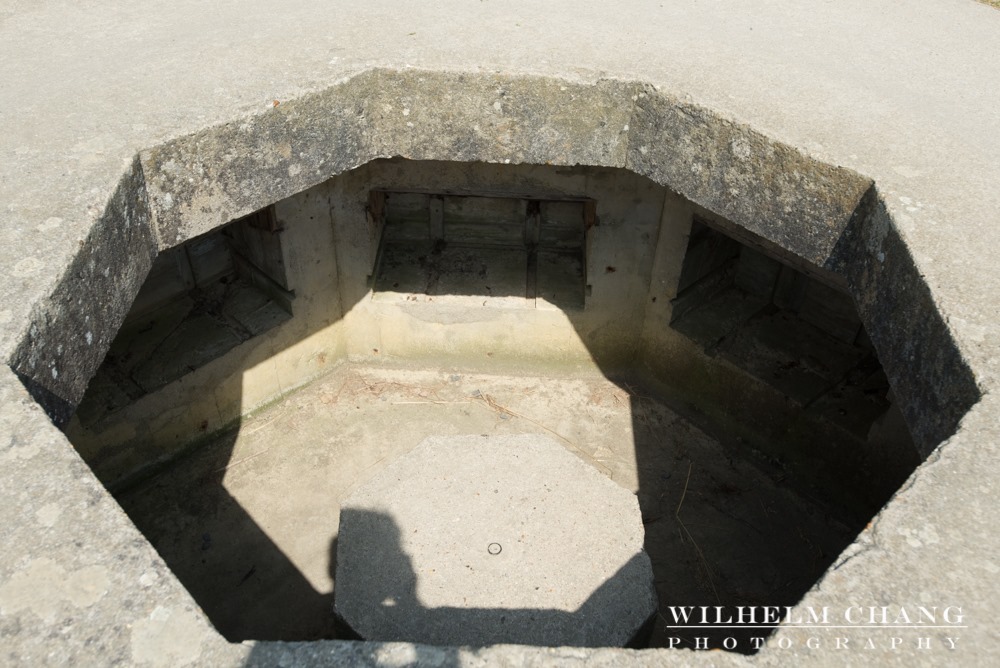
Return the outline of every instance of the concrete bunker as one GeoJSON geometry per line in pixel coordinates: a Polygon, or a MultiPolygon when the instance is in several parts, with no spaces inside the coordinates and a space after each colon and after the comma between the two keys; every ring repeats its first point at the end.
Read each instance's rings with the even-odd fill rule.
{"type": "MultiPolygon", "coordinates": [[[[316,527],[330,547],[307,556],[278,538],[274,549],[245,548],[261,539],[245,523],[266,526],[275,519],[235,482],[247,469],[272,464],[271,449],[302,460],[263,486],[314,515],[317,501],[337,508],[342,495],[434,431],[555,430],[566,447],[641,497],[647,531],[678,527],[665,504],[689,487],[685,504],[697,523],[717,522],[765,484],[767,505],[783,508],[740,519],[750,525],[794,519],[823,538],[763,533],[737,540],[771,556],[722,567],[699,555],[733,549],[733,536],[711,549],[697,529],[680,543],[691,552],[683,569],[669,543],[677,534],[649,539],[664,607],[678,601],[676,580],[690,580],[685,600],[746,602],[731,590],[776,588],[775,575],[809,585],[919,460],[903,423],[895,419],[888,384],[846,295],[723,231],[732,223],[708,214],[668,189],[623,169],[382,160],[367,164],[271,206],[287,273],[293,316],[184,372],[171,383],[112,408],[114,382],[93,382],[66,432],[152,540],[229,638],[314,638],[335,634],[321,595],[305,616],[292,612],[303,596],[279,605],[267,589],[297,591],[273,563],[282,554],[308,572],[333,559],[336,517],[316,527]],[[299,402],[299,413],[364,400],[363,420],[327,411],[328,429],[355,432],[357,455],[341,441],[334,463],[324,453],[321,415],[310,415],[305,439],[269,429],[267,420],[299,402]],[[554,222],[573,232],[566,264],[561,248],[547,256],[530,243],[545,234],[550,201],[564,204],[554,222]],[[300,486],[317,464],[363,470],[316,497],[322,476],[300,486]],[[255,430],[296,446],[247,451],[238,434],[255,430]],[[599,410],[621,429],[560,427],[599,410]],[[469,403],[476,415],[445,417],[433,402],[469,403]],[[758,572],[779,550],[793,556],[766,578],[758,572]],[[529,389],[528,377],[563,388],[558,397],[529,389]],[[262,601],[272,610],[247,625],[245,612],[262,601]],[[293,389],[309,383],[335,384],[326,394],[293,389]],[[226,507],[218,516],[192,511],[203,504],[226,507]],[[550,290],[546,275],[562,279],[562,292],[550,290]],[[372,450],[385,454],[382,463],[370,464],[372,450]],[[675,383],[680,373],[698,382],[675,383]],[[741,465],[718,464],[737,457],[741,465]]],[[[125,326],[95,379],[121,373],[116,351],[135,348],[135,326],[125,326]]],[[[216,350],[216,329],[207,326],[180,347],[188,351],[216,350]]],[[[155,321],[144,308],[125,320],[148,330],[155,321]]],[[[152,272],[139,295],[158,291],[164,272],[152,272]]],[[[176,247],[189,255],[207,240],[200,235],[176,247]]],[[[222,274],[204,292],[230,286],[232,275],[222,274]]]]}
{"type": "MultiPolygon", "coordinates": [[[[158,247],[191,249],[221,224],[272,207],[284,277],[250,269],[239,282],[263,279],[265,301],[292,311],[223,352],[184,367],[185,373],[109,409],[98,383],[68,391],[43,373],[57,355],[43,326],[22,345],[20,373],[57,420],[62,405],[80,405],[66,430],[74,444],[227,638],[300,640],[336,637],[331,618],[337,499],[417,438],[453,430],[551,431],[572,451],[639,496],[661,605],[794,604],[956,421],[975,393],[964,386],[949,395],[931,377],[907,377],[903,361],[919,351],[939,374],[961,366],[919,286],[905,299],[894,300],[891,283],[912,270],[870,183],[694,109],[704,141],[680,158],[660,147],[684,145],[675,118],[693,114],[645,87],[606,88],[571,87],[575,96],[628,107],[628,148],[619,150],[604,111],[578,110],[587,128],[560,117],[545,120],[536,150],[505,159],[466,143],[391,151],[422,160],[360,158],[349,150],[345,169],[312,161],[328,179],[292,180],[316,142],[303,140],[288,157],[275,133],[297,115],[257,119],[152,150],[140,161],[158,247]],[[449,265],[428,260],[449,250],[448,217],[472,201],[481,205],[449,265]],[[932,334],[899,356],[899,318],[928,307],[932,334]],[[220,161],[223,146],[245,147],[246,135],[276,148],[273,154],[257,148],[220,161]],[[406,228],[400,212],[426,211],[426,238],[406,228]],[[544,248],[546,221],[580,221],[544,248]],[[499,244],[489,234],[501,213],[514,230],[499,244]],[[289,447],[260,447],[272,424],[289,447]],[[497,295],[480,282],[494,273],[507,277],[497,295]],[[427,245],[411,258],[397,239],[427,245]],[[343,430],[324,445],[321,424],[343,430]],[[546,216],[569,202],[570,215],[546,216]],[[320,503],[296,508],[304,496],[320,503]]],[[[507,81],[482,91],[513,104],[562,84],[507,81]]],[[[343,112],[372,120],[389,102],[372,101],[368,109],[343,112]]],[[[432,85],[462,89],[464,83],[445,76],[432,85]]],[[[429,85],[401,77],[411,95],[429,85]]],[[[669,630],[661,626],[650,642],[663,645],[669,630]]],[[[86,252],[107,252],[96,234],[86,252]]],[[[111,324],[102,345],[115,349],[111,324]]],[[[135,298],[139,284],[117,290],[135,298]]],[[[527,127],[537,118],[513,113],[527,127]]]]}

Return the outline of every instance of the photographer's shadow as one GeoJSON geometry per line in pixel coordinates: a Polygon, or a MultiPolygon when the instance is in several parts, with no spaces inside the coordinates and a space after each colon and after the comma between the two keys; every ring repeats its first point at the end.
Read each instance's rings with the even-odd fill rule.
{"type": "MultiPolygon", "coordinates": [[[[649,596],[655,600],[649,581],[649,560],[644,553],[636,554],[605,582],[575,611],[523,608],[425,607],[418,599],[418,578],[411,559],[403,549],[400,530],[392,516],[374,511],[345,508],[341,510],[340,533],[331,545],[331,571],[335,581],[334,604],[339,624],[337,636],[374,641],[402,641],[428,645],[465,646],[483,646],[497,644],[516,644],[540,646],[619,646],[644,647],[656,617],[655,612],[630,629],[620,613],[639,592],[638,610],[645,604],[641,599],[645,581],[650,589],[649,596]]],[[[495,582],[483,582],[483,587],[502,586],[495,582]]],[[[455,591],[455,599],[462,600],[462,592],[455,591]]],[[[562,565],[554,562],[552,569],[556,572],[562,565]]]]}

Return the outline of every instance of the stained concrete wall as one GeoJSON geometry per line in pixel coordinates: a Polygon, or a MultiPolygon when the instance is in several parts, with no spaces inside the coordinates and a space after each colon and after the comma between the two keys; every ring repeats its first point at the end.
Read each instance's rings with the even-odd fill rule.
{"type": "MultiPolygon", "coordinates": [[[[834,400],[838,407],[825,413],[801,397],[795,397],[748,368],[760,365],[750,359],[728,358],[709,349],[672,324],[679,283],[695,215],[700,220],[789,267],[833,283],[845,293],[848,289],[836,275],[794,257],[757,236],[738,230],[730,220],[680,197],[665,202],[642,326],[639,331],[638,371],[644,372],[646,382],[742,455],[768,467],[774,466],[794,486],[815,499],[823,501],[832,512],[846,520],[863,521],[882,505],[908,476],[920,459],[896,405],[891,405],[870,434],[851,433],[849,426],[830,413],[847,415],[859,406],[834,400]]],[[[774,343],[753,343],[748,354],[764,354],[774,343]]],[[[789,350],[794,349],[796,332],[788,330],[789,350]]]]}
{"type": "Polygon", "coordinates": [[[344,319],[349,333],[348,354],[353,359],[419,360],[428,363],[502,371],[598,368],[609,371],[631,363],[638,351],[638,324],[643,318],[664,201],[678,197],[659,185],[621,169],[398,161],[376,161],[330,181],[341,291],[345,304],[352,304],[344,319]],[[426,190],[441,192],[593,198],[597,204],[597,223],[587,235],[586,279],[589,291],[584,308],[563,310],[539,300],[537,305],[513,308],[484,294],[456,300],[372,301],[365,278],[371,274],[376,240],[368,231],[364,210],[370,188],[426,190]]]}
{"type": "Polygon", "coordinates": [[[275,215],[285,228],[280,237],[288,284],[296,296],[292,304],[293,317],[281,325],[243,343],[183,377],[86,426],[75,414],[65,431],[79,452],[106,485],[114,487],[173,457],[191,445],[237,423],[240,417],[325,373],[346,351],[337,268],[327,189],[321,186],[276,203],[275,215]]]}
{"type": "MultiPolygon", "coordinates": [[[[124,408],[90,424],[74,416],[66,433],[105,484],[117,486],[212,435],[237,423],[241,417],[314,379],[339,360],[426,364],[499,371],[600,369],[607,373],[630,366],[639,350],[641,329],[661,227],[689,224],[689,218],[672,216],[681,209],[681,197],[646,179],[622,169],[378,160],[275,204],[289,286],[295,293],[291,320],[235,347],[227,353],[124,408]],[[584,309],[566,311],[540,302],[538,307],[511,308],[482,294],[445,305],[426,300],[397,302],[373,300],[370,279],[379,241],[365,210],[372,189],[421,190],[483,194],[595,198],[598,222],[588,233],[586,274],[589,287],[584,309]]],[[[682,257],[685,245],[669,245],[657,252],[682,257]]],[[[669,239],[681,239],[674,230],[669,239]]]]}
{"type": "Polygon", "coordinates": [[[567,167],[381,159],[375,160],[275,204],[289,286],[295,293],[292,319],[242,344],[174,382],[99,420],[82,420],[75,416],[66,433],[105,483],[115,487],[237,423],[241,417],[318,377],[341,359],[367,363],[409,364],[510,373],[560,373],[594,369],[609,375],[643,369],[664,394],[712,426],[717,434],[787,469],[807,490],[856,515],[868,517],[898,486],[917,462],[911,451],[883,454],[850,436],[736,364],[715,356],[669,324],[694,215],[729,230],[733,223],[628,170],[599,167],[567,167]],[[587,232],[584,307],[561,309],[549,303],[495,298],[487,294],[434,298],[416,293],[403,299],[375,299],[372,286],[381,233],[368,208],[372,190],[552,198],[590,198],[596,202],[596,224],[587,232]]]}

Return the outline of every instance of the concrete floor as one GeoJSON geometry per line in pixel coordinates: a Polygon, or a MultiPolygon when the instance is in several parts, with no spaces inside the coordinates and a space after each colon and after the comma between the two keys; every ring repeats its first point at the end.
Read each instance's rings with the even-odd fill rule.
{"type": "MultiPolygon", "coordinates": [[[[340,501],[392,461],[430,435],[539,433],[549,435],[606,476],[639,496],[646,533],[645,546],[652,559],[661,613],[670,605],[791,605],[797,602],[857,532],[773,479],[631,381],[614,382],[598,374],[557,377],[500,376],[454,371],[342,365],[320,380],[244,420],[239,428],[199,448],[157,475],[119,494],[119,502],[227,638],[298,640],[337,637],[332,605],[340,501]]],[[[666,643],[666,619],[661,617],[650,644],[666,643]]]]}

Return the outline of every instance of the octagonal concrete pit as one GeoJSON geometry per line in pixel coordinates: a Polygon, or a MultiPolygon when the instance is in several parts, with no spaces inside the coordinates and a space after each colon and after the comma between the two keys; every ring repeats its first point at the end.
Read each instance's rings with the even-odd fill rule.
{"type": "Polygon", "coordinates": [[[649,558],[643,551],[642,517],[635,497],[606,478],[547,436],[519,436],[428,438],[355,491],[342,505],[336,557],[336,613],[359,637],[370,640],[402,640],[456,646],[504,643],[559,646],[614,647],[643,642],[657,607],[649,558]]]}
{"type": "MultiPolygon", "coordinates": [[[[374,71],[260,114],[142,151],[52,298],[43,303],[13,358],[19,376],[228,640],[336,638],[337,525],[351,520],[341,506],[358,487],[399,465],[424,437],[454,434],[543,435],[638,499],[660,605],[794,605],[915,468],[955,427],[980,394],[872,182],[641,84],[614,81],[583,85],[545,79],[374,71]],[[499,96],[504,115],[480,101],[499,96]],[[403,99],[408,114],[386,115],[403,99]]],[[[570,642],[542,623],[518,639],[544,645],[570,642]]],[[[415,628],[404,639],[423,642],[459,641],[415,628]]],[[[653,647],[683,633],[658,626],[648,640],[653,647]]],[[[410,596],[408,605],[433,610],[443,606],[410,596]]],[[[587,558],[568,554],[566,568],[587,558]]]]}

